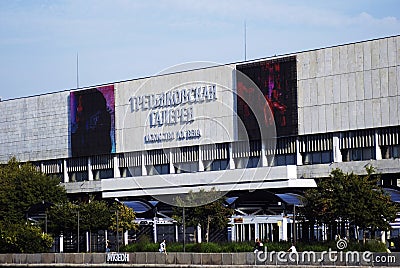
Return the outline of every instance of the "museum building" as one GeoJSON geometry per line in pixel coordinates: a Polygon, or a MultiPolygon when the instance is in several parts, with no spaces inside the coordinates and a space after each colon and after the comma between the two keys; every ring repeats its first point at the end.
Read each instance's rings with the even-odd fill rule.
{"type": "MultiPolygon", "coordinates": [[[[0,161],[6,163],[13,155],[22,162],[31,162],[42,172],[59,177],[71,198],[79,198],[90,195],[109,200],[118,200],[134,207],[139,221],[156,242],[162,237],[180,241],[180,229],[170,216],[175,197],[193,191],[214,189],[223,193],[227,198],[227,204],[236,210],[225,238],[232,241],[252,241],[258,237],[272,241],[298,239],[309,234],[293,223],[296,207],[302,206],[300,196],[304,190],[316,186],[316,180],[328,177],[333,169],[339,168],[346,172],[365,174],[365,167],[372,165],[382,176],[381,183],[383,187],[394,190],[399,187],[400,161],[399,133],[400,128],[400,35],[223,65],[214,65],[85,88],[73,89],[47,94],[0,101],[0,161]]],[[[326,230],[320,229],[316,234],[326,238],[326,230]]]]}

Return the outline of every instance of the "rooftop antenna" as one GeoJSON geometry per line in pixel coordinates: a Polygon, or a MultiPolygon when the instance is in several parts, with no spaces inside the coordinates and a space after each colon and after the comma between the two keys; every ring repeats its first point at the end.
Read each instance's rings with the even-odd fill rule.
{"type": "Polygon", "coordinates": [[[246,19],[244,22],[244,58],[246,62],[247,58],[247,54],[246,56],[247,52],[247,44],[246,29],[246,19]]]}
{"type": "Polygon", "coordinates": [[[79,55],[77,52],[76,63],[76,79],[77,79],[76,81],[77,85],[77,89],[79,89],[79,55]]]}

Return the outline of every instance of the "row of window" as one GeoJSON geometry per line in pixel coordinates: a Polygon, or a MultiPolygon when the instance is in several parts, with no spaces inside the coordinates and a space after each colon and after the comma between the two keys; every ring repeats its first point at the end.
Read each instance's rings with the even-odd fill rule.
{"type": "MultiPolygon", "coordinates": [[[[365,148],[341,149],[343,162],[369,160],[375,158],[375,147],[367,147],[365,148]]],[[[332,151],[321,151],[315,152],[302,153],[302,165],[317,164],[325,164],[333,162],[333,155],[332,151]]],[[[297,165],[296,154],[282,154],[269,157],[267,157],[268,164],[271,166],[297,165]]],[[[225,170],[230,168],[229,159],[219,159],[217,160],[203,160],[204,171],[212,171],[225,170]]],[[[234,160],[235,169],[248,168],[255,168],[261,166],[260,156],[254,156],[247,158],[238,158],[234,160]]],[[[174,171],[177,174],[195,172],[199,171],[199,161],[193,162],[178,163],[173,165],[174,171]]],[[[145,166],[147,175],[166,174],[171,174],[171,164],[165,164],[149,165],[145,166]]],[[[380,146],[383,159],[400,158],[400,144],[393,146],[380,146]]],[[[141,165],[134,167],[119,167],[121,177],[142,176],[143,174],[141,165]]],[[[99,180],[114,177],[114,171],[112,168],[93,170],[93,180],[99,180]]],[[[87,170],[80,171],[68,172],[69,177],[69,181],[75,182],[88,180],[89,178],[87,170]]],[[[62,181],[63,173],[55,173],[51,175],[59,177],[62,181]]]]}

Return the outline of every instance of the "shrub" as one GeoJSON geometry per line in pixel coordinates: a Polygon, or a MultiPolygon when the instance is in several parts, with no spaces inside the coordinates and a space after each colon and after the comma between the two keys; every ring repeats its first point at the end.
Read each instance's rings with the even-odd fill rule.
{"type": "Polygon", "coordinates": [[[10,225],[2,223],[2,228],[0,231],[0,253],[27,253],[48,252],[51,247],[53,243],[53,239],[50,235],[42,233],[41,229],[35,226],[27,225],[22,223],[18,223],[10,225]]]}
{"type": "MultiPolygon", "coordinates": [[[[212,242],[208,243],[190,243],[185,245],[185,252],[210,253],[222,253],[249,252],[253,252],[254,248],[254,244],[249,242],[233,242],[217,243],[212,242]]],[[[365,244],[354,241],[348,241],[348,246],[342,251],[360,251],[383,252],[387,251],[385,246],[386,245],[376,240],[372,240],[365,244]]],[[[319,252],[333,250],[337,250],[336,241],[326,241],[324,242],[298,242],[296,245],[298,251],[312,251],[319,252]]],[[[158,252],[159,244],[145,241],[140,241],[135,244],[130,244],[121,248],[122,251],[133,252],[158,252]]],[[[276,251],[274,252],[286,251],[290,248],[291,243],[284,241],[280,242],[269,242],[264,244],[267,248],[267,252],[276,251]]],[[[183,244],[174,242],[172,243],[167,243],[167,252],[183,252],[183,244]]]]}

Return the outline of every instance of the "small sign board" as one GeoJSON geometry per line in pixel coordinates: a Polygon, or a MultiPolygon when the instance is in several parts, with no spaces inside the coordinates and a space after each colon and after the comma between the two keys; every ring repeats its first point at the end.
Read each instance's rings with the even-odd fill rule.
{"type": "Polygon", "coordinates": [[[109,263],[129,263],[129,255],[128,253],[124,253],[110,252],[111,253],[107,253],[106,258],[106,262],[109,263]]]}

